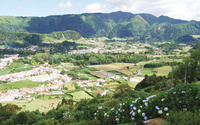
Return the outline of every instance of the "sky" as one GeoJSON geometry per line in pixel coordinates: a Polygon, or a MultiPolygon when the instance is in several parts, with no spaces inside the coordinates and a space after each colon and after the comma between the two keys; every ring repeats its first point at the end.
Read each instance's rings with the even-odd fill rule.
{"type": "Polygon", "coordinates": [[[0,16],[37,16],[42,17],[52,15],[76,14],[85,13],[94,13],[99,12],[106,13],[119,11],[130,12],[134,14],[139,13],[147,13],[152,14],[158,17],[159,16],[163,15],[171,17],[176,19],[189,20],[195,20],[200,21],[200,0],[0,0],[0,16]]]}

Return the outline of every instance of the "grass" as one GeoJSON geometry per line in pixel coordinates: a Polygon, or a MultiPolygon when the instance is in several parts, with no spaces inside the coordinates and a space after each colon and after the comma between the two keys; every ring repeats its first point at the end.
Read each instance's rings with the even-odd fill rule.
{"type": "Polygon", "coordinates": [[[78,73],[78,76],[86,77],[90,79],[88,80],[93,80],[98,78],[90,74],[82,73],[78,73]]]}
{"type": "Polygon", "coordinates": [[[71,93],[69,94],[73,95],[73,96],[76,101],[82,100],[80,99],[84,99],[87,98],[85,99],[91,98],[92,98],[92,97],[83,91],[82,90],[80,91],[71,93]]]}
{"type": "Polygon", "coordinates": [[[0,84],[0,90],[13,89],[19,89],[25,87],[29,88],[36,87],[40,84],[39,83],[28,80],[23,80],[21,81],[13,82],[2,84],[0,84]]]}
{"type": "Polygon", "coordinates": [[[166,76],[170,73],[168,72],[171,72],[172,69],[171,66],[164,66],[156,68],[152,71],[156,71],[157,72],[156,75],[166,76]]]}
{"type": "Polygon", "coordinates": [[[8,74],[12,72],[18,72],[23,71],[29,69],[31,69],[32,66],[29,64],[27,64],[26,68],[24,64],[23,64],[18,67],[13,69],[14,68],[8,68],[8,66],[5,70],[1,70],[0,73],[0,75],[3,75],[8,74]]]}
{"type": "Polygon", "coordinates": [[[67,90],[67,91],[71,91],[76,89],[73,83],[74,82],[70,82],[70,83],[65,84],[65,87],[69,88],[67,90]]]}
{"type": "Polygon", "coordinates": [[[6,70],[1,70],[0,73],[0,75],[2,75],[10,73],[10,71],[13,69],[4,69],[6,70]]]}
{"type": "Polygon", "coordinates": [[[195,82],[195,84],[200,85],[200,81],[196,81],[198,82],[195,82]]]}
{"type": "Polygon", "coordinates": [[[98,73],[94,71],[90,71],[90,74],[97,77],[105,79],[103,78],[107,78],[107,77],[98,73]]]}
{"type": "Polygon", "coordinates": [[[139,66],[135,66],[134,64],[130,63],[115,63],[111,64],[101,65],[97,65],[89,66],[95,68],[98,70],[111,71],[119,72],[120,74],[124,74],[128,76],[134,75],[132,74],[137,72],[135,71],[141,67],[139,66]],[[126,68],[129,67],[129,70],[126,68]]]}
{"type": "Polygon", "coordinates": [[[151,68],[145,68],[140,72],[142,72],[141,76],[145,76],[146,74],[149,75],[153,75],[154,74],[163,76],[167,76],[169,73],[169,71],[170,73],[172,69],[171,66],[161,66],[163,67],[151,68]]]}
{"type": "Polygon", "coordinates": [[[26,101],[18,101],[6,102],[2,102],[2,104],[7,104],[7,103],[19,105],[17,106],[22,107],[22,111],[31,111],[40,110],[38,111],[43,112],[45,113],[52,109],[52,108],[56,108],[59,102],[61,102],[61,99],[56,99],[52,100],[34,100],[30,102],[26,101]],[[53,102],[53,107],[52,105],[53,102]]]}
{"type": "Polygon", "coordinates": [[[145,69],[141,70],[142,74],[141,72],[141,76],[145,76],[147,74],[148,75],[152,75],[157,73],[152,69],[154,68],[143,68],[145,69]]]}
{"type": "Polygon", "coordinates": [[[130,87],[135,88],[135,87],[138,83],[137,82],[133,82],[129,81],[128,84],[130,87]]]}

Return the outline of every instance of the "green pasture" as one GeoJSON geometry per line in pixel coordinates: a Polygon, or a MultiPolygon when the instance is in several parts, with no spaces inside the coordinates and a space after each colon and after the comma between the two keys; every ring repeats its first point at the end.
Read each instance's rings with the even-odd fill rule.
{"type": "Polygon", "coordinates": [[[115,73],[117,72],[121,74],[124,74],[128,76],[134,75],[132,74],[137,72],[136,71],[141,67],[139,66],[135,66],[135,64],[129,63],[112,63],[114,64],[99,65],[94,65],[89,67],[92,67],[98,70],[110,71],[114,71],[115,73]],[[129,70],[128,68],[129,66],[129,70]]]}
{"type": "Polygon", "coordinates": [[[64,87],[67,87],[67,91],[72,91],[76,89],[74,83],[72,82],[70,82],[66,84],[65,83],[64,87]]]}
{"type": "Polygon", "coordinates": [[[10,71],[13,69],[8,69],[8,68],[4,70],[0,70],[0,75],[4,75],[10,73],[10,71]]]}
{"type": "Polygon", "coordinates": [[[85,73],[78,73],[78,76],[81,77],[86,77],[90,79],[88,80],[93,80],[98,78],[92,75],[93,74],[85,73]]]}
{"type": "Polygon", "coordinates": [[[86,99],[84,98],[89,99],[87,98],[92,98],[92,97],[83,91],[82,90],[80,91],[71,93],[69,94],[73,95],[73,98],[77,101],[81,100],[82,99],[86,99]]]}
{"type": "Polygon", "coordinates": [[[170,73],[172,69],[171,66],[161,66],[163,67],[151,68],[143,68],[145,69],[141,70],[141,73],[142,71],[141,76],[145,76],[146,74],[149,75],[153,75],[154,74],[163,76],[167,76],[169,73],[169,71],[170,73]]]}
{"type": "Polygon", "coordinates": [[[101,74],[94,71],[90,71],[90,74],[97,77],[105,79],[103,78],[108,78],[106,76],[102,75],[101,74]]]}
{"type": "Polygon", "coordinates": [[[28,64],[27,65],[23,64],[17,65],[19,64],[15,65],[12,65],[13,63],[11,65],[7,66],[5,70],[0,70],[0,75],[3,75],[11,73],[23,71],[29,69],[31,69],[32,66],[28,64]]]}
{"type": "Polygon", "coordinates": [[[135,88],[135,87],[138,83],[137,82],[133,82],[129,81],[128,84],[130,87],[135,88]]]}
{"type": "Polygon", "coordinates": [[[39,83],[28,80],[21,80],[23,81],[11,82],[3,84],[0,84],[0,90],[13,89],[19,89],[25,87],[29,88],[36,87],[41,84],[39,84],[39,83]]]}
{"type": "Polygon", "coordinates": [[[141,76],[150,75],[156,74],[156,70],[155,72],[153,68],[143,68],[145,69],[141,70],[141,76]]]}
{"type": "Polygon", "coordinates": [[[20,107],[22,107],[22,111],[31,111],[40,110],[38,111],[43,112],[45,113],[52,109],[57,107],[58,103],[61,102],[61,99],[55,99],[53,100],[40,100],[24,101],[16,101],[2,102],[3,105],[8,103],[13,104],[15,104],[19,106],[20,107]]]}
{"type": "Polygon", "coordinates": [[[172,68],[171,66],[161,66],[163,67],[154,68],[154,70],[152,70],[157,72],[156,75],[166,76],[170,73],[168,72],[171,72],[172,68]]]}

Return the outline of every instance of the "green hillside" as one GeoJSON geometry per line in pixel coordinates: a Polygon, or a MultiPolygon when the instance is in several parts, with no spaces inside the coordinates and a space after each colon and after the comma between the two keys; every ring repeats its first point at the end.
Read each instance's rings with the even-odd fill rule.
{"type": "MultiPolygon", "coordinates": [[[[196,21],[185,21],[164,16],[156,17],[150,14],[135,14],[124,12],[115,12],[111,13],[107,13],[75,14],[62,15],[43,17],[8,17],[0,16],[0,30],[8,32],[19,32],[40,33],[44,34],[48,33],[64,31],[75,31],[81,34],[73,36],[64,35],[65,38],[78,38],[80,35],[84,37],[110,37],[108,38],[117,37],[133,37],[137,40],[146,41],[156,41],[171,40],[176,39],[185,35],[200,35],[200,23],[196,21]]],[[[53,38],[57,39],[57,35],[63,38],[63,33],[55,35],[54,33],[53,38]]]]}
{"type": "Polygon", "coordinates": [[[26,47],[30,45],[38,45],[42,43],[44,41],[50,42],[59,41],[59,40],[62,41],[74,39],[80,39],[82,36],[78,33],[77,32],[68,30],[69,31],[52,32],[54,33],[46,34],[33,33],[23,32],[18,32],[16,33],[12,32],[8,32],[0,31],[0,45],[7,44],[11,44],[15,46],[16,47],[26,47]]]}

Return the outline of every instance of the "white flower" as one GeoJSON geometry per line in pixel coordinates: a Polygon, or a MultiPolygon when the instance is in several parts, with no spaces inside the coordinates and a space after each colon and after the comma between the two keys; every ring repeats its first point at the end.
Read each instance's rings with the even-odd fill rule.
{"type": "Polygon", "coordinates": [[[159,109],[158,114],[162,114],[163,112],[164,111],[160,110],[159,109]]]}
{"type": "Polygon", "coordinates": [[[170,113],[166,113],[166,116],[170,115],[168,114],[170,113]]]}
{"type": "Polygon", "coordinates": [[[142,112],[140,111],[142,110],[138,109],[138,113],[142,112]]]}
{"type": "Polygon", "coordinates": [[[163,98],[161,99],[162,103],[165,99],[163,98]]]}

